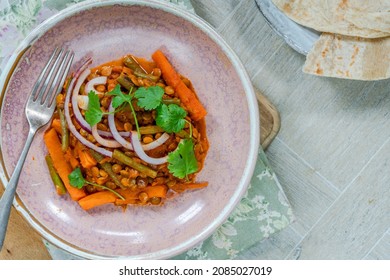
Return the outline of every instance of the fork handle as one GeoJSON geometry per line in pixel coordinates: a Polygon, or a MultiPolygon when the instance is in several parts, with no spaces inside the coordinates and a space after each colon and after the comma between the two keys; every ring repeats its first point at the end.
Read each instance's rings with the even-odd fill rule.
{"type": "Polygon", "coordinates": [[[16,188],[19,180],[20,174],[28,152],[35,134],[35,131],[30,129],[23,149],[14,171],[0,200],[0,251],[2,247],[4,242],[7,227],[14,197],[16,192],[16,188]]]}

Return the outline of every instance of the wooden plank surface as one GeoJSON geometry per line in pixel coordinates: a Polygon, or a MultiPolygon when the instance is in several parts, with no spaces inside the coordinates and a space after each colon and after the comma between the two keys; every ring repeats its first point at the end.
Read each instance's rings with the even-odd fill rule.
{"type": "Polygon", "coordinates": [[[390,121],[390,79],[368,82],[316,77],[302,72],[305,57],[292,49],[271,29],[259,10],[254,0],[192,0],[198,14],[214,26],[238,55],[248,71],[253,83],[277,107],[282,121],[280,131],[275,139],[268,148],[266,154],[291,204],[296,221],[284,231],[250,250],[240,258],[263,259],[294,259],[298,258],[311,259],[390,259],[389,241],[390,225],[389,217],[390,207],[389,184],[390,180],[389,163],[390,121]]]}
{"type": "Polygon", "coordinates": [[[390,80],[368,82],[318,77],[302,73],[305,57],[292,49],[270,28],[253,0],[226,0],[225,7],[232,7],[229,14],[213,8],[213,14],[208,13],[208,7],[216,7],[218,1],[198,0],[193,2],[213,24],[239,56],[248,70],[254,85],[266,95],[278,109],[282,120],[280,132],[267,150],[267,156],[291,204],[296,220],[287,230],[251,250],[245,257],[256,259],[293,259],[297,258],[310,259],[360,259],[367,258],[390,259],[390,252],[388,244],[390,203],[390,198],[388,194],[390,178],[389,166],[390,116],[389,112],[390,98],[390,80]]]}
{"type": "MultiPolygon", "coordinates": [[[[43,260],[50,259],[50,256],[45,247],[39,234],[34,230],[32,228],[24,218],[13,208],[11,212],[10,220],[8,226],[6,238],[4,242],[2,250],[0,252],[0,260],[28,260],[26,259],[43,260]]],[[[3,190],[0,191],[2,194],[3,190]]]]}

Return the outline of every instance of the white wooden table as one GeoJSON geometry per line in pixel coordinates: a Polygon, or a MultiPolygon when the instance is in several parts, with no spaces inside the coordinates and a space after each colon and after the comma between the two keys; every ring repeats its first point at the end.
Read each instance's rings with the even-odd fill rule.
{"type": "Polygon", "coordinates": [[[277,235],[256,246],[242,256],[242,258],[265,259],[390,259],[390,80],[374,82],[367,82],[315,77],[302,73],[302,68],[305,58],[287,46],[281,38],[272,31],[258,9],[254,0],[191,0],[196,12],[213,26],[226,40],[242,60],[254,84],[270,99],[280,112],[281,120],[281,130],[266,153],[289,199],[296,217],[296,222],[277,235]]]}

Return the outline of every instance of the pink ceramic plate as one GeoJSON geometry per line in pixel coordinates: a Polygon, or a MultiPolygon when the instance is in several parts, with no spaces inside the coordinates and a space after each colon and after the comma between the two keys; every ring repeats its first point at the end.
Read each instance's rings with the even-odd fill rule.
{"type": "Polygon", "coordinates": [[[37,134],[24,166],[17,192],[18,198],[14,205],[42,236],[59,247],[84,258],[167,258],[185,251],[208,237],[226,219],[245,192],[254,168],[259,142],[259,130],[257,104],[250,81],[242,65],[231,50],[212,28],[197,17],[174,6],[152,1],[99,1],[78,4],[49,19],[28,36],[12,57],[1,78],[0,83],[3,87],[1,117],[1,131],[2,181],[5,186],[23,146],[28,129],[24,114],[25,100],[54,47],[64,45],[76,53],[73,71],[90,55],[93,59],[93,66],[118,58],[128,53],[147,58],[157,49],[161,48],[180,72],[191,79],[200,98],[209,112],[206,119],[210,148],[204,168],[198,177],[200,181],[209,181],[209,186],[205,189],[186,193],[168,201],[162,207],[131,207],[125,212],[113,206],[106,206],[86,212],[67,197],[60,197],[56,194],[45,164],[44,157],[47,152],[42,139],[43,130],[37,134]]]}

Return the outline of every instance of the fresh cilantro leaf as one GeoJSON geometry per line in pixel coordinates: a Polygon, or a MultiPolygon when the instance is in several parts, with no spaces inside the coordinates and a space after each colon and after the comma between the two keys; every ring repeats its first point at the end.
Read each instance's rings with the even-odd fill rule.
{"type": "Polygon", "coordinates": [[[69,181],[72,186],[77,188],[80,189],[83,187],[86,182],[86,181],[83,176],[80,168],[78,167],[72,171],[68,176],[69,181]]]}
{"type": "Polygon", "coordinates": [[[194,145],[192,139],[185,139],[179,143],[178,148],[174,151],[168,154],[168,168],[171,173],[176,177],[182,179],[186,177],[190,174],[195,173],[198,169],[198,163],[196,157],[195,158],[194,145]]]}
{"type": "Polygon", "coordinates": [[[113,95],[119,95],[123,94],[121,90],[120,84],[117,84],[112,90],[108,92],[108,94],[113,95]]]}
{"type": "Polygon", "coordinates": [[[88,124],[92,126],[100,122],[102,118],[103,114],[103,113],[100,107],[100,102],[98,96],[95,92],[91,90],[88,94],[88,108],[85,113],[85,118],[88,124]]]}
{"type": "Polygon", "coordinates": [[[120,199],[125,200],[125,198],[117,192],[114,190],[102,185],[96,184],[92,182],[85,180],[79,167],[78,167],[74,169],[68,176],[69,181],[72,186],[77,188],[80,189],[86,184],[88,184],[96,186],[111,192],[118,196],[120,199]]]}
{"type": "Polygon", "coordinates": [[[164,91],[161,87],[157,86],[152,86],[150,87],[141,87],[136,90],[134,95],[138,100],[138,106],[147,110],[151,110],[155,109],[161,104],[163,95],[164,95],[164,91]]]}
{"type": "Polygon", "coordinates": [[[124,103],[128,103],[131,104],[132,96],[131,94],[127,95],[123,94],[120,88],[120,86],[121,85],[117,84],[114,89],[107,93],[114,96],[113,100],[112,101],[112,106],[115,108],[117,108],[124,103]]]}
{"type": "Polygon", "coordinates": [[[187,113],[183,108],[175,104],[165,105],[167,104],[161,104],[158,108],[157,106],[157,111],[156,124],[162,128],[167,132],[170,133],[174,132],[176,133],[180,131],[184,128],[186,122],[184,118],[186,117],[187,113]]]}

